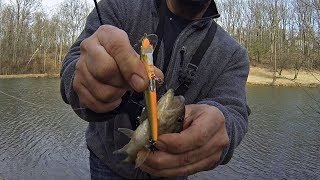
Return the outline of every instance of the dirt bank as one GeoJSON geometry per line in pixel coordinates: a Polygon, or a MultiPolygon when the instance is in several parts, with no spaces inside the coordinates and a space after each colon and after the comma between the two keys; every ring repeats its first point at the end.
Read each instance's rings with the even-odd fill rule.
{"type": "MultiPolygon", "coordinates": [[[[312,87],[320,87],[320,71],[311,71],[301,70],[298,75],[297,79],[293,80],[294,76],[294,71],[292,70],[283,70],[282,74],[280,77],[277,73],[277,79],[275,83],[273,84],[276,86],[281,86],[312,87]]],[[[252,85],[272,85],[273,78],[273,74],[272,70],[264,68],[256,67],[251,66],[248,80],[247,84],[252,85]]]]}
{"type": "MultiPolygon", "coordinates": [[[[278,74],[276,82],[273,85],[278,86],[291,86],[300,87],[298,86],[305,87],[320,87],[320,71],[315,71],[309,72],[311,71],[302,70],[299,72],[298,77],[297,79],[293,80],[294,76],[294,71],[292,70],[283,70],[282,74],[280,77],[278,74]]],[[[272,84],[273,78],[273,74],[272,70],[266,68],[256,67],[251,66],[247,84],[250,85],[272,85],[272,84]]],[[[19,78],[59,78],[59,74],[22,74],[18,75],[0,75],[0,79],[19,78]]]]}
{"type": "Polygon", "coordinates": [[[6,79],[21,78],[58,78],[59,76],[59,74],[19,74],[15,75],[0,75],[0,79],[6,79]]]}

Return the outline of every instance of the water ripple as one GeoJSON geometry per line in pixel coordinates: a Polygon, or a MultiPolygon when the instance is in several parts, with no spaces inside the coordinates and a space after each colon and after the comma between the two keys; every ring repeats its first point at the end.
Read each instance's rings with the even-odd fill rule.
{"type": "MultiPolygon", "coordinates": [[[[68,106],[63,103],[59,94],[59,80],[30,80],[8,80],[1,84],[1,91],[9,92],[19,98],[35,104],[26,103],[4,96],[0,96],[0,151],[0,173],[8,179],[55,179],[90,179],[89,172],[88,154],[84,136],[87,123],[77,117],[68,106]]],[[[203,172],[190,177],[190,179],[284,179],[320,179],[320,139],[320,124],[319,119],[310,107],[317,107],[317,104],[310,104],[311,102],[301,89],[295,89],[260,87],[249,87],[248,92],[248,97],[252,112],[249,121],[249,130],[240,146],[236,150],[233,158],[226,166],[220,166],[213,171],[203,172]]],[[[318,91],[315,95],[320,98],[318,91]]]]}

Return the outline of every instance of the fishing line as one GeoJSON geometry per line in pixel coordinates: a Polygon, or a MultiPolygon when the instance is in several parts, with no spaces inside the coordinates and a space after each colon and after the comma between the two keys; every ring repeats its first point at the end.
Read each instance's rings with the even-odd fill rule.
{"type": "MultiPolygon", "coordinates": [[[[41,108],[46,107],[44,106],[39,105],[41,104],[36,104],[32,102],[27,101],[17,97],[11,95],[4,92],[0,90],[0,93],[12,98],[22,102],[24,102],[31,105],[40,107],[41,108]]],[[[100,24],[103,25],[102,19],[101,16],[100,10],[98,6],[97,0],[94,0],[95,7],[97,12],[100,24]]],[[[79,110],[83,110],[86,108],[75,108],[77,109],[72,109],[76,111],[79,110]]],[[[56,110],[60,110],[62,109],[54,108],[50,108],[49,109],[56,110]]]]}
{"type": "MultiPolygon", "coordinates": [[[[65,111],[69,111],[67,109],[55,108],[48,108],[44,105],[38,104],[22,99],[6,93],[0,90],[0,93],[11,98],[25,103],[35,106],[39,107],[39,109],[44,108],[51,110],[57,110],[61,111],[61,110],[65,111]]],[[[76,111],[79,110],[83,110],[86,108],[77,108],[72,110],[76,111]]]]}
{"type": "Polygon", "coordinates": [[[30,104],[35,106],[39,106],[40,105],[24,100],[19,98],[8,94],[0,90],[0,94],[1,93],[7,96],[20,101],[30,104]]]}
{"type": "MultiPolygon", "coordinates": [[[[317,99],[313,94],[308,91],[307,91],[305,87],[301,87],[303,86],[299,83],[295,81],[295,80],[280,76],[280,77],[291,81],[298,85],[298,87],[302,88],[303,91],[307,94],[309,98],[315,102],[316,103],[314,104],[320,108],[320,101],[318,100],[317,99]]],[[[315,113],[320,114],[320,111],[319,111],[315,108],[309,104],[309,106],[315,113]]],[[[316,80],[320,82],[320,81],[312,72],[308,70],[307,72],[309,72],[316,80]]],[[[297,108],[305,115],[307,115],[303,112],[302,108],[297,105],[297,108]]],[[[307,116],[309,116],[308,114],[307,116]]]]}
{"type": "Polygon", "coordinates": [[[98,5],[97,0],[94,0],[95,7],[97,12],[100,23],[100,25],[104,25],[103,24],[100,12],[98,5]]]}

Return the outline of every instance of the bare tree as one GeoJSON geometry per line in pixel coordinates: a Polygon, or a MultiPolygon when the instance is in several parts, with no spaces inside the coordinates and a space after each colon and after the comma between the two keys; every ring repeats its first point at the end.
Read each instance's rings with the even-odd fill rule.
{"type": "MultiPolygon", "coordinates": [[[[273,70],[275,82],[277,75],[281,75],[282,69],[292,68],[297,72],[293,78],[297,78],[300,69],[305,68],[309,70],[320,69],[320,0],[216,0],[221,17],[218,21],[231,35],[247,48],[250,56],[251,64],[256,65],[262,65],[268,67],[273,70]]],[[[18,0],[4,1],[0,0],[0,74],[29,73],[58,73],[63,59],[68,50],[82,30],[84,26],[86,17],[90,10],[93,4],[89,4],[84,0],[64,1],[53,11],[49,13],[42,9],[38,0],[18,0]]]]}
{"type": "Polygon", "coordinates": [[[296,78],[300,69],[305,68],[311,70],[315,68],[320,68],[320,21],[320,0],[266,0],[262,1],[258,0],[243,1],[227,0],[219,0],[217,3],[222,16],[218,22],[232,35],[248,48],[251,64],[268,66],[274,72],[273,76],[275,82],[277,74],[281,75],[282,70],[291,68],[296,70],[296,75],[292,78],[296,78]]]}
{"type": "Polygon", "coordinates": [[[85,22],[85,18],[89,12],[90,7],[85,0],[66,1],[62,3],[56,11],[48,14],[42,9],[40,5],[41,1],[35,0],[12,0],[7,3],[1,3],[4,1],[0,1],[0,51],[0,74],[31,73],[55,73],[59,72],[62,59],[75,39],[83,28],[85,22]]]}

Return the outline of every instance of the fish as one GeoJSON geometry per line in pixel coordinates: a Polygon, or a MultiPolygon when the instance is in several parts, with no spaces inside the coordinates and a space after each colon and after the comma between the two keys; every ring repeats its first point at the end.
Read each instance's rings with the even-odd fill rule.
{"type": "MultiPolygon", "coordinates": [[[[128,156],[123,162],[134,163],[136,168],[142,165],[151,151],[151,132],[149,122],[144,110],[141,115],[141,122],[135,131],[130,129],[122,128],[117,129],[130,138],[130,142],[121,148],[121,149],[114,151],[114,154],[124,154],[128,156]],[[144,148],[147,148],[148,152],[145,157],[137,157],[138,152],[144,148]]],[[[182,96],[174,96],[174,92],[173,89],[170,89],[159,99],[157,108],[159,135],[170,133],[179,133],[182,131],[185,112],[185,98],[182,96]]]]}

